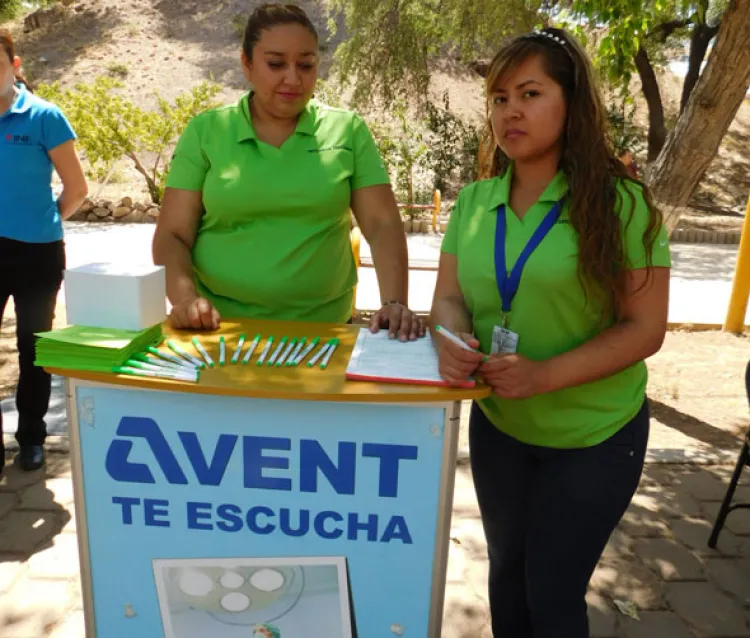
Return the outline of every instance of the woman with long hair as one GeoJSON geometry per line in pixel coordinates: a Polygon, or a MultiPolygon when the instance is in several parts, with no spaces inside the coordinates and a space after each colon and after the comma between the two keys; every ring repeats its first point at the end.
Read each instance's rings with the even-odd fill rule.
{"type": "Polygon", "coordinates": [[[474,351],[460,348],[435,332],[442,376],[455,383],[477,374],[494,390],[492,396],[473,405],[470,423],[471,465],[488,547],[490,603],[494,636],[513,638],[584,638],[589,636],[585,598],[588,582],[609,538],[632,499],[642,471],[649,429],[649,409],[645,394],[647,375],[644,360],[662,347],[667,321],[670,256],[666,232],[645,186],[631,178],[608,142],[604,111],[587,55],[564,30],[549,28],[517,38],[501,50],[491,63],[486,81],[488,134],[480,162],[484,178],[460,191],[444,240],[431,320],[459,334],[474,351]]]}
{"type": "MultiPolygon", "coordinates": [[[[50,402],[51,376],[35,365],[35,333],[51,330],[57,295],[62,281],[65,262],[62,222],[76,211],[87,195],[87,185],[74,144],[75,134],[62,113],[57,107],[35,96],[21,71],[21,60],[16,54],[13,40],[8,30],[0,29],[0,321],[8,300],[12,297],[15,305],[17,342],[20,370],[16,399],[18,418],[16,437],[20,447],[17,461],[23,470],[36,470],[44,464],[45,416],[50,402]],[[52,169],[57,171],[64,187],[56,199],[52,186],[52,169]]],[[[0,413],[0,472],[3,466],[5,455],[2,433],[2,417],[0,413]]]]}

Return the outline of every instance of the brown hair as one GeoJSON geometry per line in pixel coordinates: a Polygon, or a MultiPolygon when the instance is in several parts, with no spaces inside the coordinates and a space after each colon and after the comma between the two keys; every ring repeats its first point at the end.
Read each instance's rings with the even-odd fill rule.
{"type": "MultiPolygon", "coordinates": [[[[14,41],[10,33],[7,29],[2,28],[0,31],[0,45],[7,55],[12,64],[16,56],[14,41]]],[[[29,91],[33,92],[32,87],[25,77],[22,71],[20,69],[15,72],[15,79],[26,87],[29,91]]]]}
{"type": "Polygon", "coordinates": [[[277,26],[291,24],[297,24],[307,29],[314,37],[317,44],[318,40],[318,33],[306,13],[298,6],[291,4],[282,4],[272,3],[258,6],[250,16],[245,29],[243,41],[243,51],[248,60],[252,60],[252,53],[255,46],[261,38],[262,32],[277,26]]]}
{"type": "MultiPolygon", "coordinates": [[[[591,292],[602,304],[606,312],[603,319],[619,315],[626,290],[627,258],[624,248],[623,231],[632,220],[636,204],[634,191],[641,187],[649,210],[649,220],[643,235],[648,267],[652,265],[653,245],[662,222],[661,214],[654,205],[647,187],[633,178],[615,155],[609,140],[605,112],[588,56],[571,35],[562,29],[547,28],[542,31],[521,36],[503,48],[492,61],[486,77],[486,89],[488,97],[500,78],[534,55],[541,56],[546,73],[562,88],[567,105],[567,116],[560,167],[569,183],[569,219],[578,236],[579,256],[579,277],[587,293],[591,292]],[[623,183],[628,196],[629,210],[623,227],[618,211],[623,207],[622,197],[616,186],[619,180],[623,183]]],[[[479,178],[486,178],[504,174],[511,162],[497,145],[491,129],[488,99],[487,112],[487,129],[479,151],[479,178]]]]}

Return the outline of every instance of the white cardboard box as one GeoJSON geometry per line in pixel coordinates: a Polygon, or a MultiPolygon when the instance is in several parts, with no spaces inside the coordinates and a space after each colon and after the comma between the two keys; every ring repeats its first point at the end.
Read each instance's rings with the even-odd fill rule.
{"type": "Polygon", "coordinates": [[[64,276],[67,319],[68,324],[128,330],[142,330],[164,321],[166,317],[166,285],[165,272],[163,266],[143,265],[124,266],[107,263],[93,263],[66,270],[64,276]]]}

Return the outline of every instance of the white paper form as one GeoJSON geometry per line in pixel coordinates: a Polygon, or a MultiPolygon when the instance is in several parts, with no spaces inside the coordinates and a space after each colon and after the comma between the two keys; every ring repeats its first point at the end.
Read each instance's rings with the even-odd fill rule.
{"type": "Polygon", "coordinates": [[[424,337],[414,341],[402,342],[397,339],[390,339],[387,330],[381,330],[373,335],[368,328],[361,328],[346,371],[347,377],[353,379],[412,384],[446,385],[439,373],[438,356],[429,333],[424,337]]]}

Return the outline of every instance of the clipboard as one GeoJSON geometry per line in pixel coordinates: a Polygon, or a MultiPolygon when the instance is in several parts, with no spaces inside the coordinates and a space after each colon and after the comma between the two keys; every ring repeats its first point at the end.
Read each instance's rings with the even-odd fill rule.
{"type": "MultiPolygon", "coordinates": [[[[442,379],[439,373],[438,355],[429,334],[415,341],[403,342],[397,339],[390,339],[386,329],[374,334],[367,328],[361,328],[346,371],[346,379],[354,381],[450,387],[449,383],[442,379]]],[[[467,388],[475,388],[476,382],[469,378],[466,382],[454,387],[467,388]]]]}

